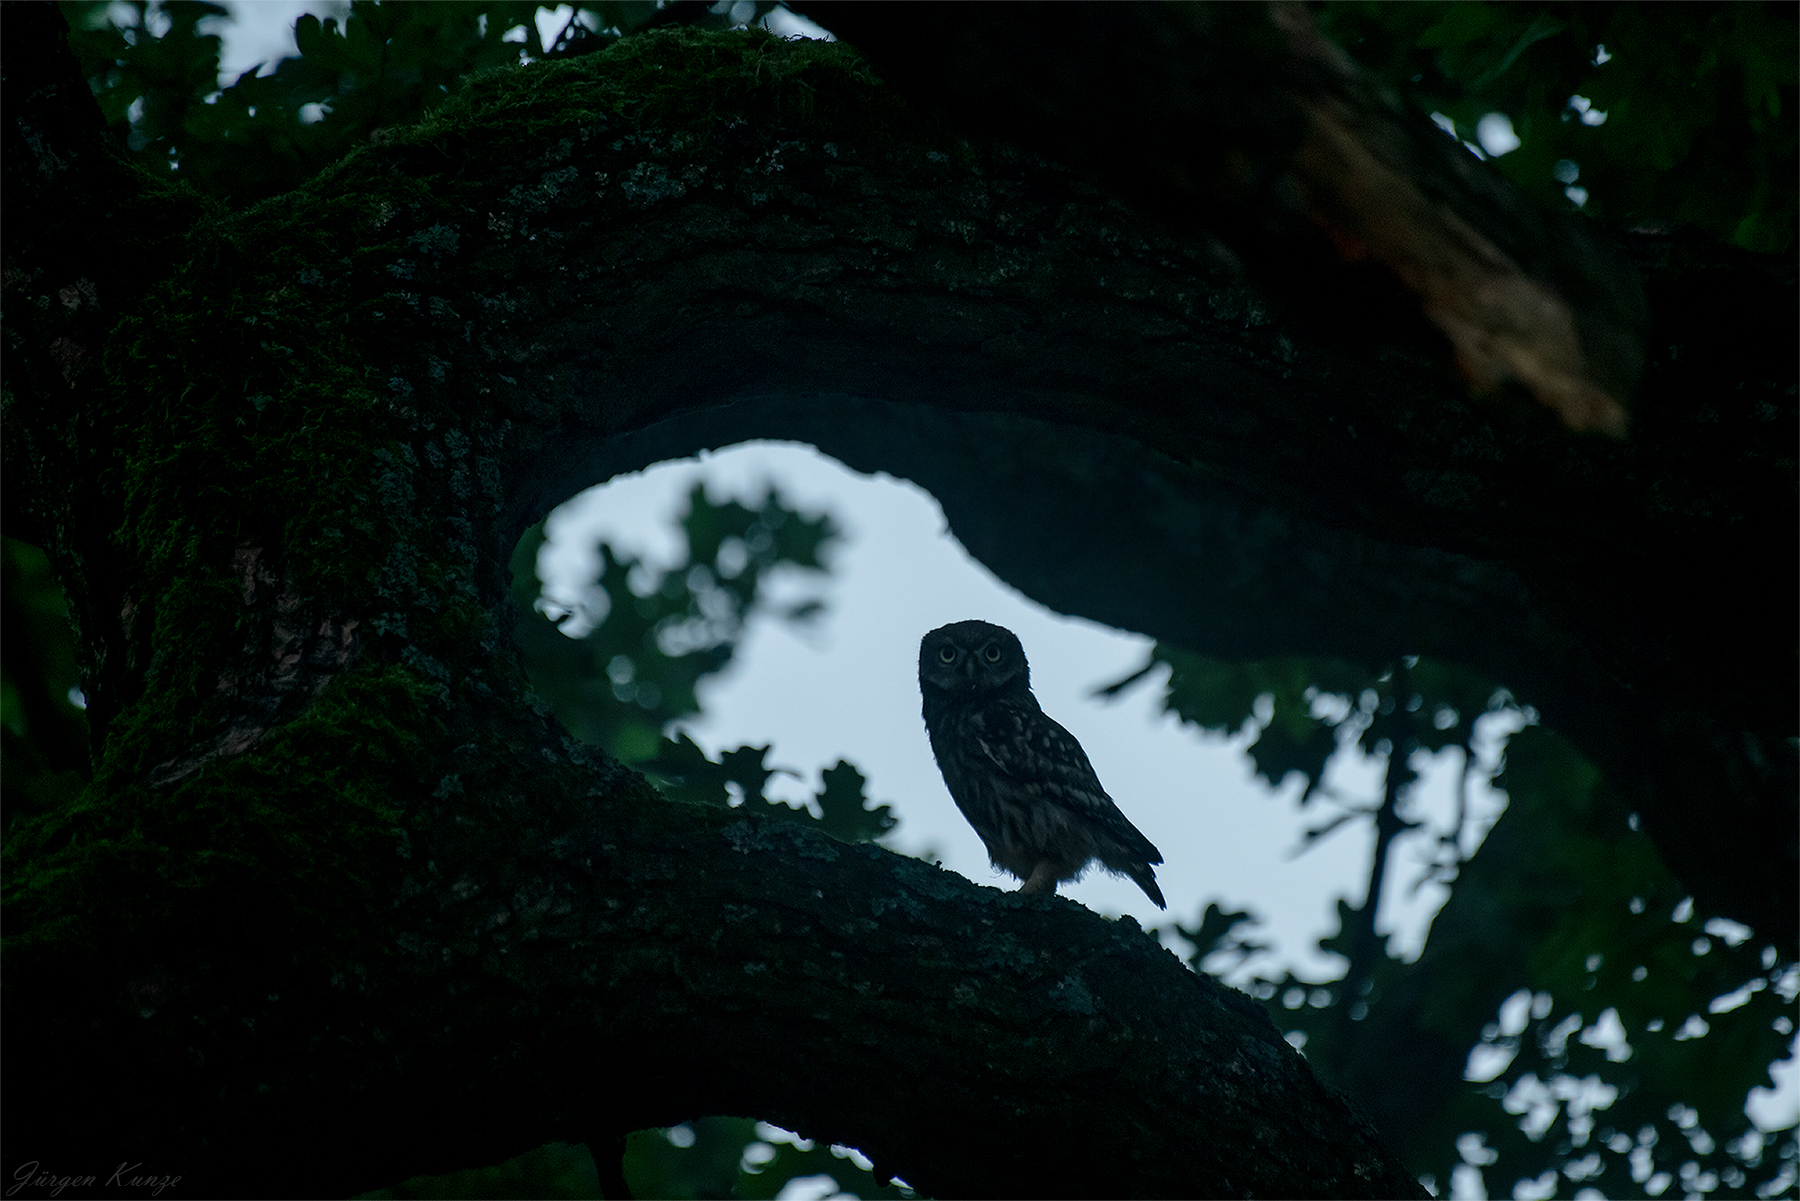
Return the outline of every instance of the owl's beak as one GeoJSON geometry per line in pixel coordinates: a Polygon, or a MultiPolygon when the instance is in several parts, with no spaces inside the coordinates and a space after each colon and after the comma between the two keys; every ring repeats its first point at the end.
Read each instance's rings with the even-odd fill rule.
{"type": "Polygon", "coordinates": [[[977,666],[976,656],[972,653],[965,656],[963,667],[964,673],[971,682],[974,679],[977,666]]]}

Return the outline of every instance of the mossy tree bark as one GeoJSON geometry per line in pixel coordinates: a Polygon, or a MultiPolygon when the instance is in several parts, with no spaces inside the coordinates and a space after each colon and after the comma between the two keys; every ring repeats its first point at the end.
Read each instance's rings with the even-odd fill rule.
{"type": "MultiPolygon", "coordinates": [[[[1123,428],[1215,478],[1200,487],[1211,522],[1164,513],[1154,523],[1185,538],[1094,542],[1145,571],[1069,573],[973,516],[956,529],[1002,575],[1047,602],[1230,658],[1305,650],[1389,663],[1408,648],[1485,667],[1577,741],[1637,810],[1666,860],[1702,900],[1791,949],[1800,944],[1793,894],[1800,871],[1796,606],[1794,264],[1659,236],[1608,237],[1598,226],[1549,215],[1511,189],[1317,33],[1303,5],[988,6],[932,23],[887,6],[811,0],[804,10],[858,45],[887,80],[964,131],[1003,138],[1084,168],[1168,228],[1226,240],[1282,314],[1244,379],[1216,357],[1165,392],[1136,398],[1154,418],[1123,428]],[[1434,364],[1447,359],[1494,404],[1471,410],[1434,364]],[[1570,437],[1529,413],[1534,405],[1567,428],[1607,431],[1621,441],[1570,437]]],[[[1105,484],[1128,495],[1138,472],[1105,484]]]]}
{"type": "MultiPolygon", "coordinates": [[[[904,107],[842,48],[655,34],[595,59],[502,72],[291,195],[239,214],[143,182],[101,142],[66,57],[7,58],[7,518],[56,557],[80,627],[98,760],[91,790],[9,844],[7,1006],[12,1025],[7,1155],[82,1172],[126,1155],[186,1176],[189,1193],[338,1193],[705,1113],[747,1113],[866,1150],[880,1167],[936,1194],[1406,1194],[1414,1182],[1245,999],[1188,972],[1138,932],[1061,901],[1017,901],[881,850],[662,802],[639,777],[571,742],[530,699],[511,646],[506,564],[522,529],[576,489],[660,458],[751,436],[795,437],[930,487],[973,552],[1044,602],[1220,654],[1438,655],[1484,666],[1590,748],[1674,838],[1692,837],[1694,787],[1745,814],[1673,864],[1763,929],[1770,871],[1747,881],[1706,856],[1792,837],[1770,808],[1792,710],[1791,643],[1764,635],[1793,581],[1765,566],[1792,521],[1792,365],[1737,353],[1707,315],[1670,311],[1630,440],[1606,443],[1476,405],[1417,329],[1379,349],[1320,314],[1277,318],[1209,244],[1185,241],[1033,154],[961,144],[904,107]],[[1719,629],[1717,591],[1685,583],[1698,568],[1732,572],[1745,617],[1719,629]],[[1726,652],[1743,643],[1787,657],[1757,680],[1726,652]]],[[[1792,313],[1791,279],[1691,262],[1662,246],[1664,279],[1730,279],[1723,300],[1792,313]]]]}

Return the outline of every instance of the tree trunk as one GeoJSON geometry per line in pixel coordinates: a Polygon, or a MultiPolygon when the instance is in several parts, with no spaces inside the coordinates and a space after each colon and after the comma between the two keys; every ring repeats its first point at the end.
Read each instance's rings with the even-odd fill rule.
{"type": "MultiPolygon", "coordinates": [[[[884,851],[660,799],[640,778],[568,739],[529,697],[512,645],[506,565],[521,531],[573,491],[657,459],[754,436],[795,438],[929,487],[972,552],[1044,602],[1218,654],[1434,655],[1485,667],[1613,771],[1695,890],[1774,935],[1792,876],[1792,642],[1792,363],[1717,323],[1739,314],[1791,331],[1792,277],[1660,245],[1650,290],[1714,280],[1710,309],[1663,309],[1630,439],[1611,443],[1475,404],[1426,338],[1369,346],[1370,325],[1276,316],[1220,250],[1172,234],[1035,154],[959,143],[924,123],[841,47],[647,33],[600,57],[485,75],[429,118],[263,207],[233,215],[133,174],[104,144],[66,53],[6,57],[7,520],[52,549],[79,625],[98,757],[94,786],[7,846],[8,1165],[105,1174],[122,1155],[183,1177],[188,1195],[341,1193],[499,1159],[543,1142],[737,1112],[864,1149],[881,1169],[939,1195],[1405,1195],[1415,1182],[1244,997],[1188,972],[1126,921],[1109,924],[1068,901],[1014,899],[884,851]]],[[[49,44],[45,13],[7,10],[13,46],[49,44]]]]}

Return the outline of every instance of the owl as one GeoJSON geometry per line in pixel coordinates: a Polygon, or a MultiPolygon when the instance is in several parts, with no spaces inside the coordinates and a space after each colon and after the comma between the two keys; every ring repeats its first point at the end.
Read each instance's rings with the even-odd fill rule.
{"type": "Polygon", "coordinates": [[[1126,819],[1102,787],[1077,739],[1043,712],[1029,685],[1029,668],[1020,641],[1011,631],[983,621],[962,621],[929,632],[921,641],[919,669],[924,722],[937,763],[954,802],[985,843],[993,865],[1023,880],[1020,893],[1053,894],[1060,883],[1078,878],[1096,860],[1109,872],[1131,878],[1159,908],[1167,907],[1151,867],[1164,861],[1159,851],[1126,819]]]}

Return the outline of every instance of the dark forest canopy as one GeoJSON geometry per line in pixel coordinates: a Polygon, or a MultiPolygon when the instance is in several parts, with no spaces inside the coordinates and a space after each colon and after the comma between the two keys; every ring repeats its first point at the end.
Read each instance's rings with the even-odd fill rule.
{"type": "MultiPolygon", "coordinates": [[[[715,1115],[766,1119],[822,1142],[804,1174],[841,1142],[924,1194],[1399,1195],[1494,1155],[1492,1186],[1547,1172],[1560,1189],[1772,1188],[1792,1179],[1793,1132],[1757,1133],[1742,1105],[1790,1043],[1796,939],[1794,12],[1772,6],[1158,6],[804,7],[844,43],[784,43],[693,6],[608,5],[544,46],[527,5],[375,6],[299,27],[301,57],[219,90],[214,5],[170,4],[160,37],[77,5],[5,6],[5,504],[7,1171],[89,1172],[124,1156],[182,1176],[188,1195],[345,1194],[563,1143],[586,1144],[611,1196],[627,1134],[715,1115]],[[885,827],[853,768],[832,778],[814,821],[759,805],[761,759],[707,764],[689,742],[636,753],[588,682],[629,642],[680,698],[730,657],[730,631],[698,661],[657,659],[653,634],[696,602],[679,587],[580,651],[534,614],[512,568],[551,505],[619,472],[752,437],[787,437],[926,486],[973,555],[1043,604],[1156,636],[1171,710],[1208,729],[1271,713],[1252,753],[1267,778],[1316,777],[1344,738],[1390,752],[1376,846],[1403,825],[1407,750],[1462,745],[1488,705],[1529,704],[1541,720],[1507,748],[1508,811],[1478,850],[1447,863],[1453,892],[1415,964],[1387,955],[1370,904],[1343,903],[1339,980],[1258,979],[1253,999],[1068,901],[1007,897],[870,843],[885,827]],[[1615,1099],[1528,1138],[1502,1101],[1537,1079],[1596,1079],[1615,1099]],[[1520,153],[1486,162],[1464,146],[1488,112],[1509,113],[1520,153]],[[1472,1047],[1512,1051],[1492,1083],[1464,1079],[1472,1047]],[[20,653],[57,644],[52,572],[67,597],[73,653],[20,653]],[[1584,1039],[1609,1013],[1630,1040],[1623,1059],[1584,1039]],[[1315,696],[1341,696],[1363,724],[1322,717],[1315,696]]],[[[711,563],[724,539],[779,528],[758,568],[812,558],[829,525],[696,496],[686,522],[692,562],[711,563]]],[[[1180,928],[1194,966],[1245,945],[1242,916],[1211,909],[1180,928]]],[[[698,1125],[704,1146],[736,1155],[747,1128],[698,1125]]]]}

